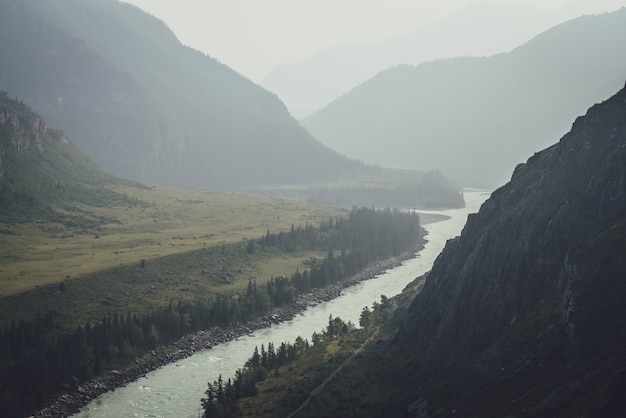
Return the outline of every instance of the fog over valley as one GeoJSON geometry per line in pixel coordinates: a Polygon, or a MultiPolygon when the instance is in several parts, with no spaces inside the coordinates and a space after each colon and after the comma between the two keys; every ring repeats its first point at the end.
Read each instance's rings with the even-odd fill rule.
{"type": "Polygon", "coordinates": [[[0,0],[0,417],[234,416],[423,417],[623,417],[626,380],[626,283],[626,0],[424,0],[268,1],[165,0],[0,0]]]}

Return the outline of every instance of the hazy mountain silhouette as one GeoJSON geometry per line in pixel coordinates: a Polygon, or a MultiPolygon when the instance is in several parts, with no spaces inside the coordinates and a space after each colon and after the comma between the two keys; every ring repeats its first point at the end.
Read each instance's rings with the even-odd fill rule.
{"type": "Polygon", "coordinates": [[[301,122],[315,137],[336,150],[366,162],[398,167],[438,168],[457,181],[468,186],[493,187],[504,183],[517,163],[535,150],[542,148],[567,131],[573,119],[590,105],[606,98],[622,84],[626,69],[626,8],[616,12],[595,16],[586,16],[567,22],[545,32],[510,52],[486,58],[460,58],[437,61],[416,66],[399,66],[381,73],[301,122]]]}
{"type": "Polygon", "coordinates": [[[526,42],[539,33],[557,24],[589,12],[616,9],[620,6],[617,0],[578,0],[559,10],[542,10],[526,7],[516,7],[477,2],[465,9],[420,27],[409,33],[378,42],[343,45],[325,49],[306,61],[279,65],[270,71],[264,78],[261,84],[278,95],[297,118],[305,118],[378,73],[391,67],[403,64],[415,65],[432,60],[465,56],[487,56],[508,51],[526,42]]]}
{"type": "Polygon", "coordinates": [[[276,97],[212,58],[182,45],[164,23],[132,6],[111,0],[81,1],[77,0],[31,1],[3,0],[0,6],[0,88],[21,99],[44,117],[50,126],[62,127],[78,148],[110,172],[130,178],[179,186],[235,189],[250,185],[301,182],[328,176],[354,165],[311,137],[289,114],[286,108],[276,97]]]}

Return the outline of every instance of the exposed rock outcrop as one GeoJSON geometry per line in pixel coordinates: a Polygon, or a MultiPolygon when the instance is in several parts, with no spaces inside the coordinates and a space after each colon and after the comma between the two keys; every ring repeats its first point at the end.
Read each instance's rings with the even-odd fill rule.
{"type": "Polygon", "coordinates": [[[0,92],[0,181],[5,177],[4,159],[7,154],[19,154],[29,150],[34,146],[39,152],[43,152],[45,148],[42,136],[47,133],[47,127],[44,121],[22,104],[17,102],[11,102],[5,92],[0,92]],[[14,109],[8,104],[19,107],[19,110],[14,109]]]}
{"type": "MultiPolygon", "coordinates": [[[[22,108],[22,113],[26,112],[31,117],[25,118],[20,118],[18,112],[0,103],[0,125],[5,125],[9,128],[10,136],[10,151],[19,153],[27,150],[34,146],[40,151],[44,150],[44,146],[41,140],[40,135],[47,132],[47,127],[44,121],[38,116],[28,110],[26,106],[20,105],[22,108]]],[[[5,145],[0,142],[0,146],[5,145]]],[[[7,151],[2,151],[1,155],[7,151]]]]}

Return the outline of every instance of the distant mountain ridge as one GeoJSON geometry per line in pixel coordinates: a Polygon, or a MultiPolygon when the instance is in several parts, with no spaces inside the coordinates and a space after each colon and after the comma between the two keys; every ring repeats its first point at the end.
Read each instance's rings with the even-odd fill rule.
{"type": "Polygon", "coordinates": [[[431,60],[461,56],[486,56],[510,50],[558,22],[556,13],[525,7],[515,7],[483,3],[476,3],[463,10],[419,28],[410,33],[378,42],[346,45],[329,48],[302,62],[285,64],[275,67],[263,78],[261,85],[276,93],[298,119],[307,117],[380,72],[401,64],[414,65],[431,60]]]}
{"type": "Polygon", "coordinates": [[[313,139],[289,114],[284,106],[276,97],[215,60],[182,45],[163,23],[130,5],[111,0],[78,1],[74,0],[47,1],[37,0],[30,1],[4,0],[0,6],[0,88],[21,99],[44,117],[51,126],[63,127],[79,149],[110,172],[129,178],[178,186],[223,189],[238,189],[250,185],[305,182],[353,168],[355,164],[313,139]]]}
{"type": "Polygon", "coordinates": [[[513,51],[487,58],[460,58],[438,61],[413,67],[400,66],[383,72],[301,122],[312,134],[333,149],[364,161],[395,167],[437,168],[464,185],[491,188],[499,186],[507,180],[515,165],[535,150],[543,148],[567,131],[573,119],[590,105],[606,98],[621,86],[626,72],[626,56],[620,52],[626,49],[626,8],[612,13],[578,18],[547,31],[513,51]]]}
{"type": "Polygon", "coordinates": [[[301,119],[309,116],[380,72],[399,65],[414,65],[439,59],[472,56],[488,56],[509,51],[551,27],[573,18],[586,14],[596,14],[608,10],[615,10],[626,4],[619,0],[576,0],[555,11],[526,7],[478,2],[448,16],[421,26],[409,33],[377,42],[343,45],[325,49],[305,61],[281,64],[267,73],[260,84],[279,95],[296,118],[301,119]]]}

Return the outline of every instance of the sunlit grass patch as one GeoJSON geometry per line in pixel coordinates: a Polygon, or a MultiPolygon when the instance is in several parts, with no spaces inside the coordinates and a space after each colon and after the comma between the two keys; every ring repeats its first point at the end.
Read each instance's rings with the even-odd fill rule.
{"type": "Polygon", "coordinates": [[[247,194],[194,191],[157,186],[137,187],[130,185],[108,186],[116,192],[143,203],[116,205],[105,207],[80,206],[80,211],[88,217],[103,221],[94,227],[48,222],[33,222],[16,225],[0,225],[4,232],[0,241],[0,297],[23,292],[39,285],[45,285],[122,265],[132,265],[144,260],[226,244],[230,244],[262,236],[268,230],[273,232],[289,230],[292,225],[316,224],[333,216],[341,216],[342,212],[333,208],[308,205],[298,201],[275,199],[247,194]]]}

